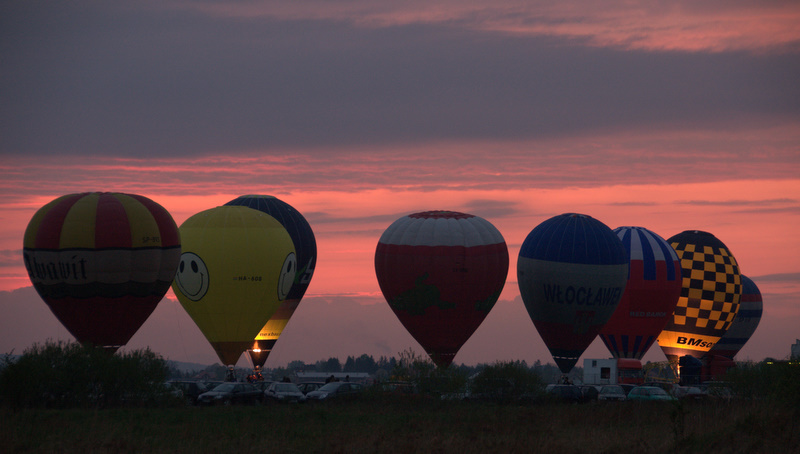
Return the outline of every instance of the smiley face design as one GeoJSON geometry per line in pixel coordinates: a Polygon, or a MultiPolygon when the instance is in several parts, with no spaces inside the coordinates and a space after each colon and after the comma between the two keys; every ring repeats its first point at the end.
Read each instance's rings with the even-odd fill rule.
{"type": "Polygon", "coordinates": [[[282,267],[278,284],[278,295],[280,301],[285,300],[294,282],[297,269],[297,259],[295,253],[290,253],[286,258],[282,267]]]}
{"type": "Polygon", "coordinates": [[[175,280],[178,287],[183,294],[189,299],[193,301],[198,301],[207,293],[209,284],[209,275],[207,267],[203,260],[196,253],[186,252],[182,254],[175,280]]]}

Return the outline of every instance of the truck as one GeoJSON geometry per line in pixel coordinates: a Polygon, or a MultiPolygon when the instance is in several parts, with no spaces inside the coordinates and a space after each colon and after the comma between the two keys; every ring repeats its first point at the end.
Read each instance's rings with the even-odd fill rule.
{"type": "Polygon", "coordinates": [[[641,361],[637,359],[627,358],[610,358],[606,359],[585,359],[583,370],[583,383],[589,385],[624,384],[640,385],[644,383],[644,376],[641,361]]]}

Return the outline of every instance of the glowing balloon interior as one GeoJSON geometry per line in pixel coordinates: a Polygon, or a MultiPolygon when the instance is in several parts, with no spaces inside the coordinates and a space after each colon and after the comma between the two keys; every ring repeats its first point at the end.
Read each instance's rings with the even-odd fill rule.
{"type": "Polygon", "coordinates": [[[224,365],[235,365],[242,352],[252,346],[253,339],[290,292],[297,268],[294,246],[286,229],[274,218],[262,212],[241,206],[222,206],[195,214],[184,222],[180,228],[184,251],[173,285],[173,289],[181,304],[210,343],[224,365]]]}
{"type": "Polygon", "coordinates": [[[180,259],[181,245],[178,229],[170,214],[162,207],[146,197],[131,194],[95,192],[65,195],[47,204],[35,213],[25,232],[23,254],[25,265],[34,287],[58,319],[78,342],[101,346],[113,351],[126,344],[153,311],[169,287],[180,259]]]}
{"type": "Polygon", "coordinates": [[[500,232],[490,223],[484,219],[473,215],[448,211],[429,211],[404,216],[390,225],[378,241],[375,257],[376,274],[381,289],[389,305],[402,324],[439,367],[447,367],[453,360],[456,354],[483,321],[498,299],[506,280],[509,262],[507,246],[500,232]]]}
{"type": "Polygon", "coordinates": [[[620,227],[614,230],[622,242],[629,256],[630,266],[627,284],[618,307],[610,319],[600,332],[600,337],[614,358],[624,358],[641,359],[655,341],[674,312],[681,290],[682,283],[680,262],[675,251],[665,240],[655,233],[642,227],[620,227]]]}
{"type": "Polygon", "coordinates": [[[626,285],[629,265],[628,255],[620,239],[604,223],[585,215],[569,213],[553,217],[541,223],[531,231],[522,244],[517,262],[517,276],[522,300],[536,328],[562,372],[567,373],[572,369],[585,349],[589,346],[616,309],[626,285]]]}
{"type": "Polygon", "coordinates": [[[657,340],[663,352],[671,362],[676,363],[679,357],[687,355],[700,359],[725,334],[739,310],[741,293],[741,276],[738,265],[734,257],[725,245],[711,233],[699,231],[685,231],[666,240],[672,245],[681,261],[682,273],[682,286],[681,295],[673,315],[657,340]]]}
{"type": "Polygon", "coordinates": [[[275,218],[288,232],[296,250],[298,269],[293,283],[286,298],[266,324],[261,329],[248,352],[254,366],[263,367],[272,349],[297,308],[309,285],[316,265],[317,251],[315,236],[310,225],[300,212],[286,202],[272,196],[264,195],[243,195],[225,204],[229,206],[244,206],[261,211],[275,218]]]}

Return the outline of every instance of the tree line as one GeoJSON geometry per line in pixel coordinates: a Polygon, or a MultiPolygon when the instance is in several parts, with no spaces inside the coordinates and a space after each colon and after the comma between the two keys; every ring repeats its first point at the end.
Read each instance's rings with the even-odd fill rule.
{"type": "MultiPolygon", "coordinates": [[[[338,357],[331,357],[310,363],[299,360],[290,361],[285,367],[264,368],[262,372],[265,378],[280,379],[284,377],[292,377],[298,372],[343,373],[367,373],[377,381],[400,380],[404,371],[414,362],[427,362],[427,357],[417,355],[411,349],[403,352],[399,352],[397,357],[380,356],[376,359],[372,355],[348,356],[343,363],[338,357]]],[[[169,369],[169,379],[198,379],[223,380],[228,369],[218,363],[207,367],[203,370],[189,371],[182,371],[172,365],[169,369]]],[[[529,371],[539,376],[544,383],[556,383],[562,375],[557,366],[551,363],[544,364],[538,360],[529,366],[525,360],[512,362],[521,368],[529,371]]],[[[455,371],[468,377],[474,376],[484,370],[489,364],[482,363],[473,366],[453,363],[448,369],[455,371]]],[[[582,376],[582,368],[576,366],[569,374],[570,379],[574,381],[582,376]]],[[[237,368],[237,375],[243,376],[249,375],[253,369],[243,368],[237,368]]]]}
{"type": "MultiPolygon", "coordinates": [[[[194,379],[199,372],[182,372],[171,366],[164,358],[148,349],[111,354],[103,349],[81,344],[49,341],[42,345],[36,344],[19,356],[0,355],[0,405],[15,408],[95,408],[129,406],[149,406],[174,404],[165,381],[173,378],[194,379]]],[[[306,364],[302,361],[292,361],[287,367],[264,370],[276,380],[299,371],[315,371],[330,373],[367,372],[378,381],[404,381],[414,383],[422,393],[436,395],[457,395],[465,390],[497,400],[511,400],[535,394],[543,389],[544,384],[557,382],[562,374],[554,364],[542,364],[539,360],[530,366],[524,361],[511,361],[471,366],[454,364],[444,369],[436,367],[427,357],[409,350],[399,353],[397,357],[348,356],[343,364],[337,357],[306,364]]],[[[795,409],[800,408],[800,360],[782,361],[766,360],[759,363],[740,363],[723,378],[732,395],[743,400],[768,400],[777,404],[788,404],[795,409]]],[[[199,373],[209,380],[221,380],[227,370],[224,366],[214,365],[199,373]]],[[[581,368],[575,368],[570,375],[573,379],[581,376],[581,368]]]]}

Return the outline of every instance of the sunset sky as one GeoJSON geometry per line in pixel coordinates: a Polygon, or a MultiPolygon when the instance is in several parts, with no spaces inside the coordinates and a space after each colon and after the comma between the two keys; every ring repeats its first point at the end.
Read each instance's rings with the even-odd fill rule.
{"type": "MultiPolygon", "coordinates": [[[[625,225],[643,226],[667,238],[684,230],[706,230],[722,240],[763,293],[764,313],[760,326],[736,359],[786,358],[800,333],[800,3],[794,1],[682,1],[570,2],[515,0],[426,2],[326,1],[97,1],[45,2],[12,0],[0,4],[0,269],[0,353],[19,353],[37,341],[72,339],[33,290],[22,263],[22,238],[29,219],[42,205],[63,194],[87,191],[115,191],[142,194],[166,207],[179,225],[190,216],[244,194],[273,194],[301,211],[315,230],[319,261],[309,289],[268,361],[266,367],[352,355],[392,356],[408,349],[423,351],[397,320],[380,293],[372,262],[380,234],[399,216],[439,208],[483,216],[499,229],[509,246],[510,270],[501,299],[454,361],[469,364],[516,359],[553,362],[521,302],[516,279],[516,259],[525,236],[540,222],[565,211],[589,214],[612,228],[625,225]]],[[[212,364],[217,355],[170,292],[126,348],[148,347],[169,359],[212,364]]],[[[610,356],[598,338],[582,358],[610,356]]],[[[656,344],[644,359],[662,362],[665,358],[656,344]]]]}

